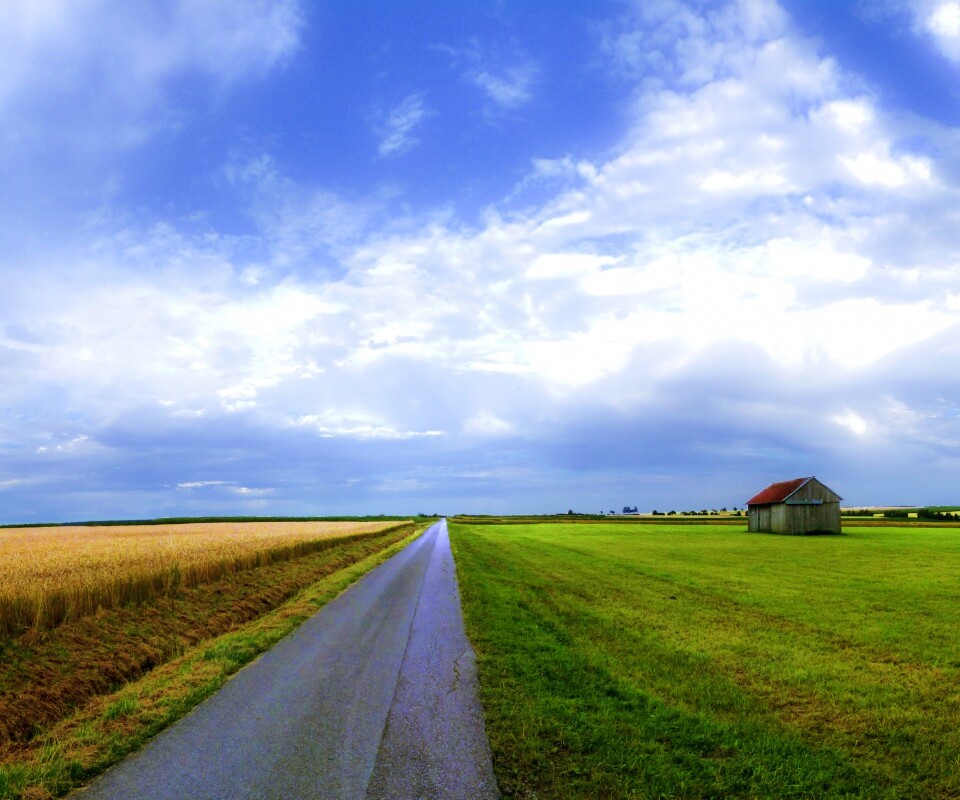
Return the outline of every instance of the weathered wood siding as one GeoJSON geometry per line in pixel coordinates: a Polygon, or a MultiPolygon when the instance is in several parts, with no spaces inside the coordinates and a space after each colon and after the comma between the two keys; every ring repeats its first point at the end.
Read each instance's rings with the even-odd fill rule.
{"type": "Polygon", "coordinates": [[[748,530],[752,532],[758,532],[771,531],[771,505],[759,505],[749,507],[748,512],[748,530]]]}
{"type": "Polygon", "coordinates": [[[841,498],[831,490],[815,478],[814,478],[791,495],[787,502],[789,503],[800,500],[821,500],[825,503],[839,503],[841,498]]]}
{"type": "Polygon", "coordinates": [[[784,511],[782,532],[796,534],[812,532],[825,532],[840,533],[840,504],[827,502],[817,505],[800,505],[787,503],[782,505],[784,511]]]}
{"type": "Polygon", "coordinates": [[[813,532],[825,532],[840,533],[841,527],[839,496],[814,478],[794,493],[783,503],[749,506],[748,511],[748,530],[755,532],[768,532],[794,534],[803,534],[813,532]]]}

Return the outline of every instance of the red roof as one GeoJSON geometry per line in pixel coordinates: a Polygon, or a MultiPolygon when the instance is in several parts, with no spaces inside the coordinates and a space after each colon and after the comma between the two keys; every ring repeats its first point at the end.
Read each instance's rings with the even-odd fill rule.
{"type": "Polygon", "coordinates": [[[783,502],[790,496],[813,478],[810,477],[804,477],[771,484],[751,499],[747,501],[747,505],[756,505],[778,503],[783,502]]]}

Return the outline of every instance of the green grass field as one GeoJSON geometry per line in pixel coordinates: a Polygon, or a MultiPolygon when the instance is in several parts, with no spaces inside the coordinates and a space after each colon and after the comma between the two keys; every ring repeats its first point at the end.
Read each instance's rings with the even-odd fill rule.
{"type": "Polygon", "coordinates": [[[600,523],[507,525],[450,523],[468,630],[477,652],[482,695],[498,779],[506,795],[531,798],[960,798],[960,528],[856,527],[839,536],[794,537],[753,534],[731,527],[600,523]]]}

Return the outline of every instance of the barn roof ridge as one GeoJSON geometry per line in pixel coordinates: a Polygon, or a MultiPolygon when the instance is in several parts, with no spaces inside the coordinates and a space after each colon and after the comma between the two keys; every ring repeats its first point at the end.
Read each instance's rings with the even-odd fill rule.
{"type": "Polygon", "coordinates": [[[805,485],[810,481],[815,479],[815,476],[808,476],[774,483],[769,485],[759,493],[747,501],[745,505],[763,505],[783,502],[805,485]]]}

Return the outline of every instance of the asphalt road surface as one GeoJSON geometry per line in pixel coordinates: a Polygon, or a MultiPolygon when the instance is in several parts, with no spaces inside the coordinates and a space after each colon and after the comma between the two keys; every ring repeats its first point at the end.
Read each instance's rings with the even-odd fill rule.
{"type": "Polygon", "coordinates": [[[498,797],[477,689],[474,655],[464,633],[459,596],[446,525],[443,520],[331,602],[278,645],[236,674],[222,689],[136,753],[72,796],[77,800],[263,800],[357,799],[428,800],[436,797],[469,800],[498,797]]]}

